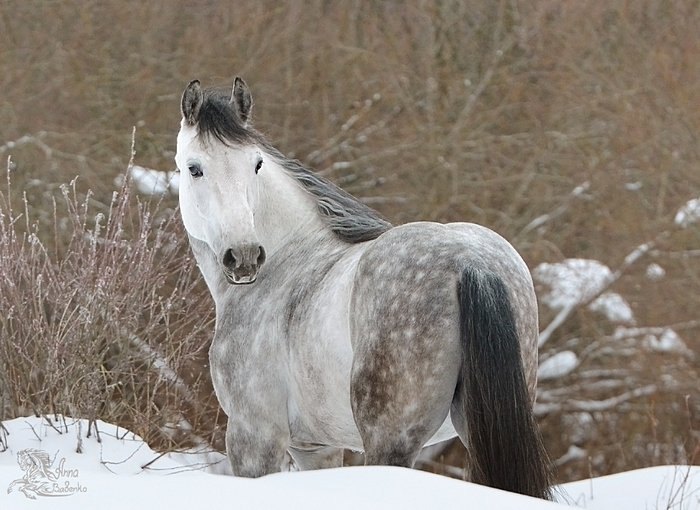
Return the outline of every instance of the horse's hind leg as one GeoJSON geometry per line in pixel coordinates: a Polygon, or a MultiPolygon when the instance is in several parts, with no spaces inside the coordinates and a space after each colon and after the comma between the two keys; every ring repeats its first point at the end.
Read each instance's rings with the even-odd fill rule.
{"type": "Polygon", "coordinates": [[[343,450],[339,448],[324,446],[300,446],[289,448],[289,452],[295,463],[300,470],[310,470],[341,467],[343,463],[343,450]]]}
{"type": "Polygon", "coordinates": [[[424,405],[429,403],[414,400],[415,393],[410,389],[410,384],[391,386],[379,391],[386,391],[387,400],[370,398],[364,396],[372,382],[363,383],[358,381],[353,386],[353,409],[356,423],[362,439],[365,453],[365,465],[389,465],[412,467],[420,451],[425,444],[435,433],[446,418],[448,406],[443,402],[436,406],[424,405]]]}
{"type": "Polygon", "coordinates": [[[352,371],[351,388],[351,401],[355,421],[362,439],[365,452],[365,463],[369,465],[391,465],[412,467],[420,450],[439,428],[446,418],[453,396],[458,371],[441,362],[446,353],[429,353],[403,348],[391,341],[377,343],[355,359],[352,371]]]}
{"type": "Polygon", "coordinates": [[[412,467],[420,450],[439,428],[446,418],[452,402],[461,364],[462,349],[459,342],[458,309],[454,285],[450,285],[453,259],[431,256],[425,237],[409,239],[397,234],[393,241],[371,245],[360,259],[355,276],[351,303],[350,326],[353,355],[350,393],[353,415],[364,446],[367,464],[388,464],[412,467]]]}

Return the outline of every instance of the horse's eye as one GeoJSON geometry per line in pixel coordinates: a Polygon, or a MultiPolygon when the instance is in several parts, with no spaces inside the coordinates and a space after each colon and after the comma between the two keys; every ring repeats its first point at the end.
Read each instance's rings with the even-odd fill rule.
{"type": "Polygon", "coordinates": [[[188,169],[191,175],[196,178],[202,176],[203,174],[201,167],[198,163],[191,163],[188,165],[188,169]]]}
{"type": "Polygon", "coordinates": [[[255,169],[255,173],[257,174],[261,168],[263,164],[263,160],[261,158],[257,163],[255,169]]]}

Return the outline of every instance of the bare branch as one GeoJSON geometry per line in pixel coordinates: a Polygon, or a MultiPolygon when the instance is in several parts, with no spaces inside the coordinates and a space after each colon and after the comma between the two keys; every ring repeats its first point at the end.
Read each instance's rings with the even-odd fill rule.
{"type": "Polygon", "coordinates": [[[516,239],[521,237],[555,219],[565,213],[576,199],[583,197],[585,193],[590,187],[590,181],[586,181],[575,187],[567,196],[566,200],[551,212],[541,215],[531,221],[517,234],[516,239]]]}
{"type": "Polygon", "coordinates": [[[621,394],[617,396],[602,400],[576,400],[572,399],[561,402],[551,403],[536,403],[534,407],[534,411],[537,416],[542,416],[554,412],[595,412],[611,410],[624,403],[637,398],[655,393],[657,390],[657,385],[647,385],[621,394]]]}

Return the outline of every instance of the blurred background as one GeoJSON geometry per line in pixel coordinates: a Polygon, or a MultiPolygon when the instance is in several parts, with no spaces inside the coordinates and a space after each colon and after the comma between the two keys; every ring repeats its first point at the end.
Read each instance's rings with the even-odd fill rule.
{"type": "MultiPolygon", "coordinates": [[[[208,382],[207,348],[213,329],[213,305],[192,260],[178,216],[176,194],[167,185],[147,186],[126,178],[130,167],[167,180],[172,172],[181,93],[189,80],[229,88],[235,75],[245,78],[254,96],[254,124],[284,153],[304,162],[375,208],[396,224],[415,220],[472,221],[493,228],[513,243],[533,270],[540,296],[541,363],[537,416],[561,482],[662,463],[700,463],[700,363],[700,200],[700,102],[700,5],[696,0],[575,1],[542,0],[304,1],[97,1],[5,0],[0,3],[0,150],[4,177],[0,186],[0,420],[28,414],[61,413],[101,419],[132,428],[157,448],[186,448],[196,444],[222,449],[223,418],[208,382]]],[[[465,454],[461,444],[454,442],[424,452],[420,468],[461,477],[465,454]]]]}

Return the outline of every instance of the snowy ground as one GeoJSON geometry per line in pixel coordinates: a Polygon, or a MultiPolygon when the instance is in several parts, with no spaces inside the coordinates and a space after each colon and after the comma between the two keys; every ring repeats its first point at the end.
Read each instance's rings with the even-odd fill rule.
{"type": "Polygon", "coordinates": [[[67,419],[51,423],[44,419],[30,417],[6,421],[0,429],[0,509],[72,508],[165,508],[169,510],[218,507],[223,504],[235,509],[257,508],[314,509],[401,508],[473,508],[534,510],[550,508],[566,508],[567,504],[596,510],[621,509],[700,509],[700,467],[664,466],[566,484],[558,488],[562,494],[559,504],[545,502],[415,470],[386,467],[359,467],[310,472],[282,473],[254,480],[217,475],[209,472],[225,470],[225,463],[204,467],[222,458],[216,454],[179,454],[175,456],[159,456],[134,434],[109,424],[98,422],[100,442],[92,430],[89,439],[87,422],[67,419]]]}

